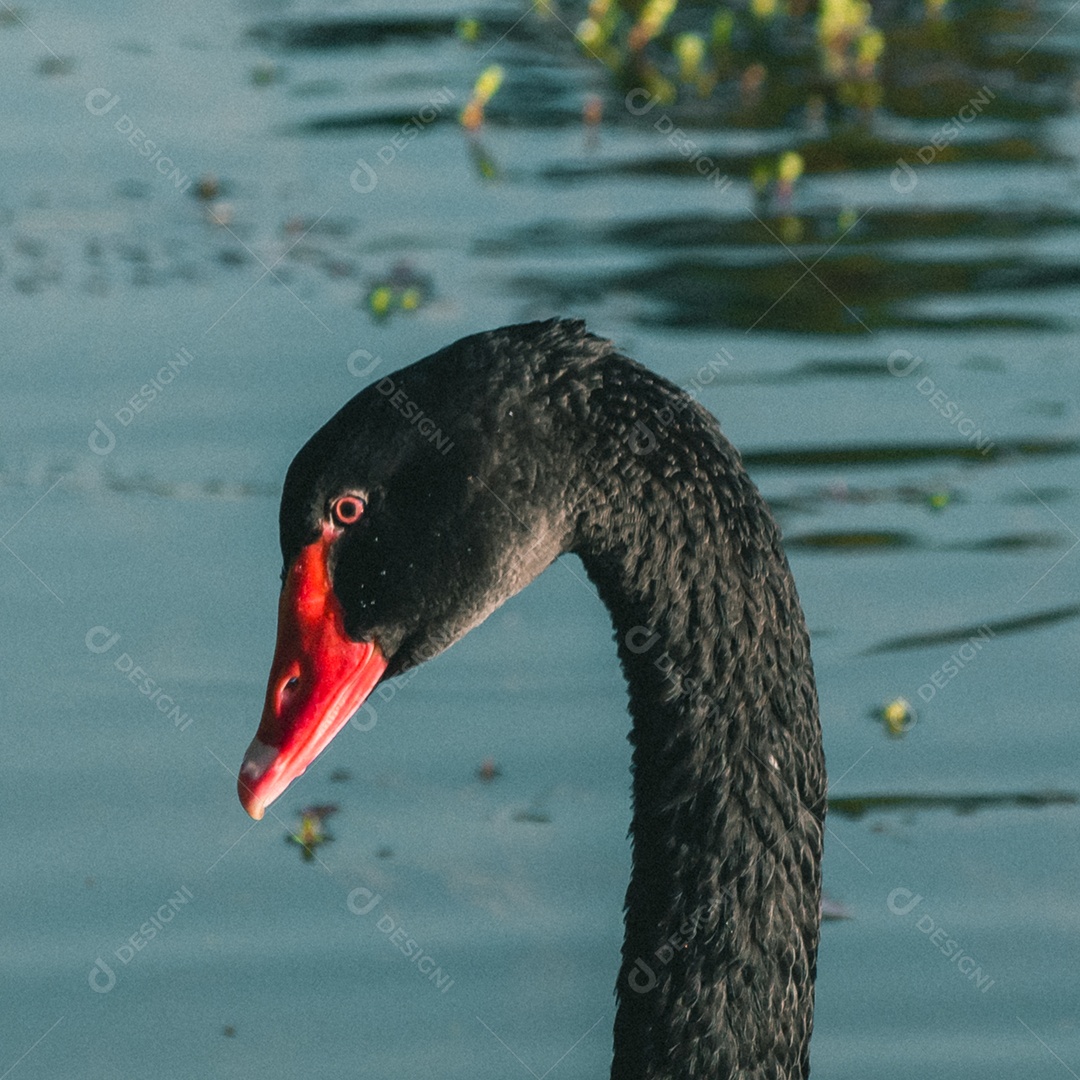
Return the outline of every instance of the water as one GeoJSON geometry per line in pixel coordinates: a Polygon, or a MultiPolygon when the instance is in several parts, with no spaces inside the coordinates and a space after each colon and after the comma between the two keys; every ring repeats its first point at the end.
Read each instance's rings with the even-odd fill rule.
{"type": "Polygon", "coordinates": [[[1075,984],[1080,926],[1076,903],[1077,491],[1077,21],[1066,5],[955,8],[937,31],[946,61],[924,54],[919,11],[889,10],[888,108],[861,135],[800,113],[805,57],[772,64],[761,95],[727,95],[721,119],[692,104],[632,114],[625,95],[559,24],[509,4],[473,10],[484,30],[474,46],[452,35],[456,13],[433,4],[313,9],[285,3],[186,6],[34,4],[0,17],[3,425],[0,431],[0,595],[5,623],[2,1069],[14,1077],[515,1076],[599,1077],[608,1069],[629,814],[625,701],[605,613],[573,561],[560,564],[383,702],[368,730],[348,729],[266,821],[253,825],[235,802],[234,773],[258,718],[274,633],[277,491],[287,463],[308,434],[367,381],[473,330],[552,313],[573,314],[696,393],[717,413],[781,518],[813,637],[833,795],[824,875],[828,894],[852,916],[824,926],[813,1055],[817,1077],[1059,1076],[1080,1066],[1075,984]],[[754,163],[800,146],[807,167],[788,203],[752,194],[754,163]],[[480,69],[496,60],[509,72],[476,142],[455,123],[480,69]],[[337,804],[316,861],[284,841],[303,805],[337,804]],[[927,165],[916,152],[986,84],[996,97],[927,165]],[[371,290],[408,279],[421,293],[419,310],[372,318],[371,290]],[[890,736],[876,711],[901,695],[918,710],[902,737],[890,736]],[[714,163],[706,175],[670,140],[665,115],[714,163]],[[605,118],[591,136],[579,118],[585,95],[602,94],[605,118]],[[485,785],[475,772],[490,757],[502,775],[485,785]],[[209,173],[221,190],[195,197],[209,173]]]}

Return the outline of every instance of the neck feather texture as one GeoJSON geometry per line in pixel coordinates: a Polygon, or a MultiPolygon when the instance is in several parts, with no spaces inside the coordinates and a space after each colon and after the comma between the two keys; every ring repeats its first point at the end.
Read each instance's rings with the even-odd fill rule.
{"type": "Polygon", "coordinates": [[[575,548],[612,616],[633,716],[633,872],[626,900],[626,935],[619,981],[612,1080],[794,1080],[808,1076],[820,903],[820,867],[825,799],[825,774],[809,645],[797,596],[774,521],[713,418],[674,387],[621,357],[613,356],[604,365],[601,424],[607,435],[595,448],[575,548]]]}

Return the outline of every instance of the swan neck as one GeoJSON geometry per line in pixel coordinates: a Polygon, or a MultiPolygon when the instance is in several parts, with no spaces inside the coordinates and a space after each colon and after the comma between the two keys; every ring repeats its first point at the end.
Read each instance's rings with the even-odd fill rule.
{"type": "Polygon", "coordinates": [[[593,504],[584,523],[579,553],[611,615],[630,696],[634,812],[631,828],[634,866],[626,900],[626,935],[618,983],[613,1080],[701,1078],[800,1078],[808,1076],[818,935],[825,776],[809,645],[799,604],[773,519],[720,432],[707,430],[692,451],[669,446],[666,458],[608,470],[593,481],[593,504]]]}

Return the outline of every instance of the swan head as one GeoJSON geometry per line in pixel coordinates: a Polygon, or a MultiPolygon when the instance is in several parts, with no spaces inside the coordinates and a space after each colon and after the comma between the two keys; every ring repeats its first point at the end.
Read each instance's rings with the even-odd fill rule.
{"type": "MultiPolygon", "coordinates": [[[[368,387],[344,406],[297,454],[285,478],[279,521],[283,563],[277,639],[260,726],[241,767],[237,791],[246,810],[256,819],[341,731],[381,679],[396,675],[445,650],[546,568],[566,548],[573,528],[565,445],[558,436],[549,394],[537,385],[536,358],[550,359],[552,347],[517,328],[468,338],[368,387]]],[[[585,336],[580,324],[537,324],[575,338],[585,336]]]]}

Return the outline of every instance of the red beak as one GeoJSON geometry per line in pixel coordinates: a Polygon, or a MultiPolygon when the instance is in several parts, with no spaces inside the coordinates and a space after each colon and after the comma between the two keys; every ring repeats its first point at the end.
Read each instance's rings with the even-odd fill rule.
{"type": "Polygon", "coordinates": [[[377,643],[353,642],[345,632],[342,608],[334,593],[327,565],[328,550],[339,532],[327,524],[320,539],[302,549],[289,570],[279,604],[278,635],[260,726],[246,753],[239,775],[238,790],[241,803],[252,818],[261,820],[266,808],[313,762],[366,699],[389,664],[377,643]]]}

